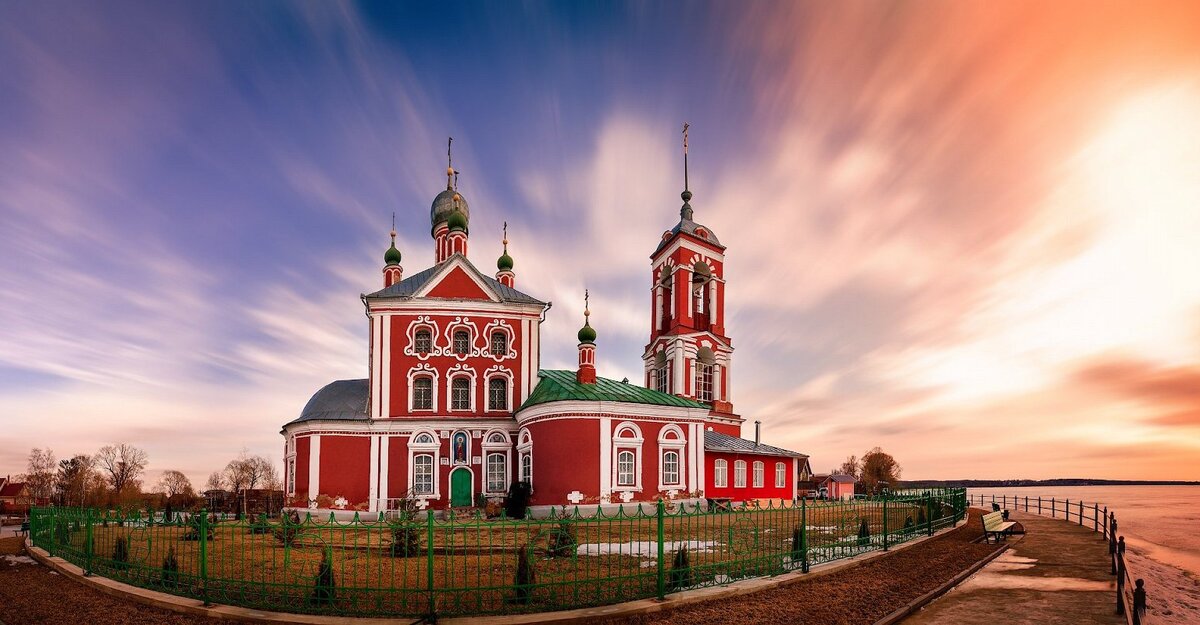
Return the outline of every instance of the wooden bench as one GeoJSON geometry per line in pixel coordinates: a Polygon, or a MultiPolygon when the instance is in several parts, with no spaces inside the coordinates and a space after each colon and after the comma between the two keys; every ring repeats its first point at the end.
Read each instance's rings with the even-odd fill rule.
{"type": "Polygon", "coordinates": [[[1002,538],[1006,538],[1018,524],[1012,521],[1005,521],[1003,518],[1003,513],[999,511],[988,513],[982,517],[985,542],[990,542],[993,535],[998,543],[1002,538]]]}

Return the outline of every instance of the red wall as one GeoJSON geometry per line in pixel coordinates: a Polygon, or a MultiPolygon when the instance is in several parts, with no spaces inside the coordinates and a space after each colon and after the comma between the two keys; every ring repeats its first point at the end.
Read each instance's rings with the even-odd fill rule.
{"type": "Polygon", "coordinates": [[[441,279],[435,287],[429,291],[427,297],[444,298],[489,299],[487,294],[483,292],[477,284],[466,273],[461,267],[455,267],[445,277],[441,279]]]}
{"type": "Polygon", "coordinates": [[[305,436],[296,438],[296,460],[295,464],[296,470],[295,486],[297,495],[307,497],[308,495],[311,438],[305,436]]]}
{"type": "Polygon", "coordinates": [[[710,451],[705,454],[706,478],[705,496],[709,498],[728,498],[734,501],[742,501],[758,499],[792,499],[794,495],[794,471],[792,458],[773,456],[764,456],[710,451]],[[716,459],[724,459],[727,463],[727,488],[714,487],[715,464],[716,459]],[[738,459],[746,462],[746,485],[743,489],[735,487],[735,463],[738,459]],[[762,461],[764,465],[764,486],[760,488],[753,488],[753,465],[754,461],[762,461]],[[783,462],[785,466],[785,488],[775,488],[775,462],[783,462]]]}
{"type": "Polygon", "coordinates": [[[321,440],[319,493],[335,498],[339,496],[346,498],[351,506],[367,501],[369,496],[370,452],[370,438],[366,436],[348,436],[322,435],[321,440]]]}
{"type": "MultiPolygon", "coordinates": [[[[577,490],[589,497],[599,497],[599,423],[593,419],[559,419],[532,423],[527,426],[533,441],[533,494],[531,502],[536,505],[566,503],[565,494],[577,490]]],[[[514,454],[514,464],[518,460],[514,454]]]]}

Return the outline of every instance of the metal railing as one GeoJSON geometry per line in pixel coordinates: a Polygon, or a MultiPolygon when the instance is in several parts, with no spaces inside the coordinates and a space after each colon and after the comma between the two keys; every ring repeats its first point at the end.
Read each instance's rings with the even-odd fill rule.
{"type": "Polygon", "coordinates": [[[891,547],[952,526],[966,515],[966,494],[964,488],[898,492],[877,499],[738,507],[724,511],[667,502],[622,507],[615,514],[571,509],[542,520],[487,519],[477,515],[439,519],[432,510],[390,520],[380,515],[344,522],[307,516],[296,523],[285,518],[215,521],[204,512],[172,518],[65,508],[37,508],[31,514],[33,544],[92,573],[130,584],[206,601],[265,610],[342,615],[419,617],[524,613],[605,605],[792,571],[809,571],[809,566],[891,547]]]}
{"type": "Polygon", "coordinates": [[[1110,573],[1116,577],[1116,614],[1124,616],[1130,625],[1142,625],[1148,622],[1146,618],[1146,593],[1144,579],[1134,579],[1126,566],[1125,551],[1125,537],[1118,535],[1118,524],[1115,513],[1100,503],[1077,500],[1011,495],[996,495],[972,494],[967,496],[970,504],[982,507],[991,506],[995,509],[1015,510],[1063,519],[1102,534],[1108,544],[1111,566],[1110,573]]]}

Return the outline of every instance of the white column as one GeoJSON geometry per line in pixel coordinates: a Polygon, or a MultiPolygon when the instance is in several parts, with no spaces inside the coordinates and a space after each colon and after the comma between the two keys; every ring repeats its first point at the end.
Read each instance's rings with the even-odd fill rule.
{"type": "Polygon", "coordinates": [[[519,406],[527,399],[531,391],[532,382],[536,379],[536,372],[532,370],[532,360],[530,352],[531,336],[531,327],[534,322],[530,319],[523,319],[521,323],[521,333],[522,337],[520,346],[522,371],[521,376],[521,394],[519,399],[513,407],[514,411],[519,406]]]}
{"type": "Polygon", "coordinates": [[[721,374],[723,367],[717,364],[713,364],[713,384],[712,395],[714,400],[722,400],[721,390],[722,386],[721,381],[721,374]]]}
{"type": "Polygon", "coordinates": [[[714,279],[710,282],[709,289],[709,293],[708,311],[710,323],[715,324],[717,320],[717,291],[721,283],[718,280],[714,279]]]}
{"type": "Polygon", "coordinates": [[[378,488],[379,450],[379,436],[373,435],[370,438],[370,448],[369,457],[370,461],[369,474],[368,512],[377,512],[378,488]]]}
{"type": "Polygon", "coordinates": [[[391,390],[390,385],[391,377],[391,330],[393,323],[393,316],[389,314],[383,316],[382,323],[383,328],[381,340],[382,344],[382,363],[381,367],[383,379],[382,384],[381,412],[379,416],[387,418],[391,413],[390,404],[391,400],[391,390]]]}
{"type": "Polygon", "coordinates": [[[315,500],[320,493],[320,486],[319,482],[320,474],[320,444],[321,440],[320,435],[314,435],[310,437],[309,466],[308,501],[315,500]]]}
{"type": "Polygon", "coordinates": [[[382,326],[381,315],[376,314],[371,317],[372,338],[371,359],[371,399],[370,414],[377,419],[382,414],[381,401],[383,393],[382,388],[382,370],[381,363],[382,355],[381,344],[382,326]]]}
{"type": "Polygon", "coordinates": [[[654,287],[655,306],[653,320],[652,334],[657,333],[662,326],[663,310],[663,289],[661,285],[661,280],[654,287]]]}
{"type": "Polygon", "coordinates": [[[674,383],[672,389],[673,394],[680,395],[684,394],[685,364],[685,355],[682,340],[676,340],[673,352],[673,371],[674,383]]]}

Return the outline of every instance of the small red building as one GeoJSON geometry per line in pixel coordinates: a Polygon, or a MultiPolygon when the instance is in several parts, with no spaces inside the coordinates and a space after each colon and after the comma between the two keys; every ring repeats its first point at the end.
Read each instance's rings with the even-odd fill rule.
{"type": "Polygon", "coordinates": [[[420,507],[442,508],[477,505],[480,500],[503,497],[516,480],[530,483],[534,508],[568,504],[613,503],[708,497],[736,500],[793,499],[805,455],[740,438],[743,419],[732,410],[730,369],[733,347],[725,326],[725,249],[711,230],[695,222],[687,189],[677,225],[662,234],[650,259],[650,333],[643,353],[645,386],[596,376],[597,336],[585,304],[583,328],[579,329],[577,370],[545,370],[540,367],[540,325],[550,304],[518,290],[506,237],[494,277],[482,274],[468,258],[469,208],[449,167],[446,188],[435,197],[429,214],[436,264],[405,278],[393,230],[391,247],[384,253],[383,289],[362,296],[369,324],[370,364],[367,379],[335,381],[316,392],[295,420],[284,426],[286,492],[294,503],[336,500],[339,508],[375,511],[391,508],[401,499],[416,499],[420,507]]]}
{"type": "Polygon", "coordinates": [[[10,475],[0,479],[0,513],[9,514],[25,514],[34,502],[25,483],[12,481],[10,475]]]}
{"type": "Polygon", "coordinates": [[[848,499],[853,498],[855,491],[855,486],[857,481],[852,475],[838,474],[834,474],[826,476],[818,476],[820,480],[818,484],[818,489],[822,496],[828,499],[848,499]]]}

